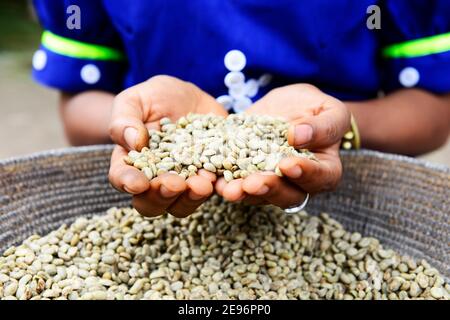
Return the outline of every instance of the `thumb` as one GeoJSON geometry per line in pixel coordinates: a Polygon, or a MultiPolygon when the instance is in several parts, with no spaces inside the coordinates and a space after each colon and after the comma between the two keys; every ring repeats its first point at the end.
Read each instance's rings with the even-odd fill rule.
{"type": "Polygon", "coordinates": [[[329,147],[339,142],[344,135],[350,128],[350,113],[343,103],[340,103],[335,106],[322,109],[321,112],[315,115],[306,116],[293,122],[288,131],[288,143],[296,148],[308,148],[313,150],[316,149],[329,147]]]}
{"type": "Polygon", "coordinates": [[[144,112],[139,100],[134,98],[129,92],[125,91],[115,98],[112,113],[110,127],[109,129],[111,138],[114,142],[129,150],[136,150],[140,151],[143,147],[148,145],[149,136],[148,131],[144,123],[144,112]]]}

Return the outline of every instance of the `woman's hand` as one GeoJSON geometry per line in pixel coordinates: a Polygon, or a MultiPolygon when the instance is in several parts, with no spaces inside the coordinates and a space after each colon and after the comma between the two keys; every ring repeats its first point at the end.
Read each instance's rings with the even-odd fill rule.
{"type": "Polygon", "coordinates": [[[246,178],[234,180],[228,183],[222,178],[217,181],[216,186],[217,192],[229,201],[239,201],[243,200],[251,204],[272,204],[285,208],[302,203],[306,196],[305,192],[312,194],[334,189],[340,180],[342,173],[342,167],[339,156],[339,148],[340,140],[350,127],[350,114],[345,105],[337,99],[325,94],[315,87],[307,84],[295,84],[272,90],[245,112],[283,117],[291,123],[288,135],[288,142],[296,148],[307,148],[313,152],[319,161],[296,157],[285,158],[280,162],[279,167],[285,178],[281,178],[271,172],[254,173],[246,178]]]}
{"type": "Polygon", "coordinates": [[[129,150],[139,150],[148,145],[149,140],[148,129],[159,129],[159,119],[167,117],[174,121],[189,113],[213,113],[226,116],[227,112],[216,100],[192,84],[169,76],[155,76],[147,81],[132,87],[119,94],[114,101],[110,129],[110,136],[117,145],[113,151],[109,175],[110,182],[117,189],[133,195],[133,206],[143,215],[151,217],[163,214],[167,211],[177,217],[185,217],[190,214],[213,193],[213,185],[216,179],[216,175],[201,169],[197,175],[185,180],[174,174],[164,174],[149,181],[141,171],[124,163],[123,159],[127,154],[129,150]]]}

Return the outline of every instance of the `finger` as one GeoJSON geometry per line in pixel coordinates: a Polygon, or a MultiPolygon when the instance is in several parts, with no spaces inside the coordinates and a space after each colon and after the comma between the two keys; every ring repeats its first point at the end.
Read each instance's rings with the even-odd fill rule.
{"type": "Polygon", "coordinates": [[[223,197],[223,192],[227,184],[226,180],[222,177],[221,177],[217,179],[217,181],[214,186],[216,192],[219,196],[223,197]]]}
{"type": "Polygon", "coordinates": [[[193,200],[197,200],[206,198],[210,196],[213,192],[213,185],[211,180],[202,176],[192,176],[186,180],[186,183],[188,188],[189,194],[188,192],[189,199],[193,200]]]}
{"type": "Polygon", "coordinates": [[[293,157],[282,159],[279,164],[280,171],[292,182],[301,188],[313,194],[318,192],[334,190],[340,181],[342,174],[342,166],[338,156],[334,157],[327,155],[316,155],[319,157],[319,161],[315,161],[307,158],[293,157]]]}
{"type": "Polygon", "coordinates": [[[270,172],[266,172],[262,173],[255,173],[244,179],[242,186],[243,190],[250,196],[256,196],[264,199],[270,203],[282,208],[286,208],[303,202],[306,196],[306,194],[298,188],[288,183],[276,175],[270,172]]]}
{"type": "Polygon", "coordinates": [[[182,218],[186,217],[195,211],[199,205],[201,205],[204,201],[210,197],[213,192],[213,185],[211,181],[207,178],[200,176],[193,176],[186,180],[187,190],[166,210],[170,213],[178,218],[182,218]]]}
{"type": "Polygon", "coordinates": [[[243,179],[235,179],[225,184],[223,188],[222,193],[223,198],[224,198],[229,201],[234,202],[240,201],[244,199],[246,195],[242,187],[242,185],[243,179]]]}
{"type": "Polygon", "coordinates": [[[168,173],[155,178],[150,182],[151,186],[149,190],[144,193],[137,195],[133,197],[133,207],[141,214],[148,217],[154,217],[165,213],[168,207],[170,207],[187,188],[185,181],[177,175],[168,173]]]}
{"type": "Polygon", "coordinates": [[[202,169],[198,171],[197,174],[198,175],[207,179],[212,183],[215,183],[217,179],[217,175],[209,171],[202,169]]]}
{"type": "Polygon", "coordinates": [[[170,173],[166,173],[155,179],[151,180],[151,187],[155,189],[159,188],[161,196],[165,198],[170,198],[179,195],[187,189],[186,181],[182,178],[176,174],[170,173]]]}
{"type": "Polygon", "coordinates": [[[139,87],[141,84],[130,88],[122,92],[114,99],[110,125],[109,130],[111,138],[114,142],[129,150],[136,150],[140,151],[143,147],[148,145],[148,130],[144,123],[147,118],[150,111],[150,101],[143,101],[139,93],[139,87]]]}
{"type": "Polygon", "coordinates": [[[315,149],[328,147],[340,141],[343,136],[350,128],[350,113],[343,103],[331,97],[321,106],[316,108],[313,114],[295,120],[288,130],[288,140],[289,144],[297,148],[304,148],[315,149]]]}
{"type": "Polygon", "coordinates": [[[116,146],[113,151],[111,158],[109,173],[109,181],[113,187],[120,191],[125,192],[132,194],[139,194],[149,189],[150,187],[150,182],[143,172],[136,168],[125,163],[123,159],[127,155],[127,151],[121,146],[116,146]]]}

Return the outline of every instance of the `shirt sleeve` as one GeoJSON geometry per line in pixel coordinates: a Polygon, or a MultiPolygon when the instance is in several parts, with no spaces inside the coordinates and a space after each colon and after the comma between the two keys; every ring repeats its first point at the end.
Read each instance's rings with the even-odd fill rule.
{"type": "Polygon", "coordinates": [[[382,84],[384,91],[389,92],[401,88],[415,87],[424,89],[437,94],[450,93],[450,0],[398,0],[396,1],[385,1],[381,13],[382,73],[382,84]]]}
{"type": "Polygon", "coordinates": [[[40,83],[64,91],[74,93],[93,89],[107,91],[115,93],[123,89],[124,74],[126,69],[126,61],[121,42],[119,37],[103,7],[102,0],[82,0],[62,1],[34,0],[34,7],[40,22],[44,30],[42,36],[40,48],[34,54],[32,64],[33,68],[32,73],[34,79],[40,83]]]}

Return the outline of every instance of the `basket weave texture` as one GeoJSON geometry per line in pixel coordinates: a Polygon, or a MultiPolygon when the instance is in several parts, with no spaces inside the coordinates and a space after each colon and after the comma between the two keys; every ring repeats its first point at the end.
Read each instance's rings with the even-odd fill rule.
{"type": "MultiPolygon", "coordinates": [[[[320,195],[313,198],[307,208],[308,213],[316,214],[325,211],[342,223],[348,230],[360,232],[364,235],[377,237],[386,246],[417,258],[424,258],[437,268],[446,278],[450,279],[450,168],[431,164],[405,157],[363,150],[356,152],[343,152],[344,177],[337,191],[320,195]]],[[[108,182],[107,174],[112,146],[101,146],[71,148],[45,152],[25,157],[9,159],[0,161],[0,254],[8,247],[19,243],[34,233],[43,235],[65,223],[70,223],[77,217],[104,213],[109,207],[130,206],[130,197],[113,189],[108,182]]]]}

